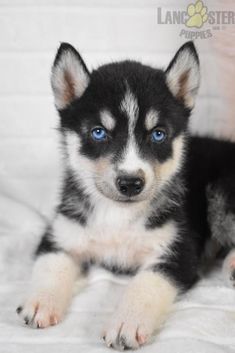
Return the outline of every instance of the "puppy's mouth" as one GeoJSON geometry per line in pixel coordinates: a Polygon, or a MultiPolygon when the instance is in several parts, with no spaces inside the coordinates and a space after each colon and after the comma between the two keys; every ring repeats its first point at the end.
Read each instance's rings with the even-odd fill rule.
{"type": "Polygon", "coordinates": [[[128,199],[124,200],[117,200],[117,202],[125,204],[131,204],[140,202],[142,200],[131,199],[128,199]]]}

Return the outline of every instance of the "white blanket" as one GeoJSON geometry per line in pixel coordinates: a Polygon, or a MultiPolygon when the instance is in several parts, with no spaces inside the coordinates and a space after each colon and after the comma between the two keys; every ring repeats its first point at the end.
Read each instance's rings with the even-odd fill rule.
{"type": "MultiPolygon", "coordinates": [[[[4,195],[4,187],[3,190],[0,197],[0,334],[0,353],[38,353],[67,353],[80,352],[97,353],[110,351],[104,345],[100,338],[103,325],[107,319],[111,315],[128,279],[123,277],[117,278],[102,270],[94,269],[89,276],[88,285],[77,294],[64,321],[57,326],[42,330],[29,329],[18,318],[15,312],[27,288],[31,266],[31,255],[38,241],[41,230],[44,225],[44,220],[34,211],[21,203],[8,196],[4,195]]],[[[220,269],[216,269],[209,277],[202,280],[190,291],[179,300],[170,316],[156,337],[153,343],[141,349],[142,352],[173,353],[226,353],[235,352],[235,290],[224,283],[220,269]]]]}

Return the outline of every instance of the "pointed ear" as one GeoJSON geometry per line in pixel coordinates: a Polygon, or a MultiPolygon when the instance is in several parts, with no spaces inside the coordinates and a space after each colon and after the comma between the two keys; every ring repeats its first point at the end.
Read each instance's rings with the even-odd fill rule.
{"type": "Polygon", "coordinates": [[[166,70],[166,80],[169,88],[172,94],[179,100],[184,103],[187,108],[192,109],[195,102],[195,98],[199,88],[200,82],[200,74],[199,59],[193,42],[187,42],[180,48],[166,70]]]}
{"type": "Polygon", "coordinates": [[[60,110],[65,108],[67,106],[74,100],[81,97],[86,89],[89,83],[89,73],[87,68],[83,60],[77,51],[70,44],[66,43],[62,43],[59,48],[52,68],[51,85],[53,90],[56,108],[60,110]]]}

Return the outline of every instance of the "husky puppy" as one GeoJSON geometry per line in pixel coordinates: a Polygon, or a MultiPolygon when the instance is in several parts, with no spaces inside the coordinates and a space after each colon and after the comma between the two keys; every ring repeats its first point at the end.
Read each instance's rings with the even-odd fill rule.
{"type": "MultiPolygon", "coordinates": [[[[117,349],[136,349],[149,341],[154,332],[158,329],[179,293],[191,287],[196,281],[200,259],[211,238],[222,246],[232,248],[235,238],[235,144],[225,141],[190,136],[187,128],[191,111],[194,106],[200,80],[199,59],[193,43],[189,42],[181,46],[165,72],[133,61],[125,61],[102,66],[90,73],[78,52],[70,44],[62,43],[53,64],[51,81],[56,105],[60,118],[60,128],[64,158],[64,177],[60,201],[51,225],[47,228],[38,248],[27,300],[16,310],[26,324],[38,329],[57,324],[64,316],[71,300],[75,281],[94,264],[118,274],[128,274],[132,277],[116,310],[104,330],[103,338],[107,346],[117,349]]],[[[234,283],[235,254],[232,250],[224,262],[225,275],[234,283]]]]}

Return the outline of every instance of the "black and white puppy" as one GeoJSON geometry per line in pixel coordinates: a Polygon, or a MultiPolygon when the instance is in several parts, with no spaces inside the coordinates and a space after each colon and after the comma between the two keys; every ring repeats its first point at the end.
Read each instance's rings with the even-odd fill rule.
{"type": "MultiPolygon", "coordinates": [[[[75,282],[93,263],[118,274],[128,274],[133,276],[114,314],[104,330],[104,342],[115,349],[136,348],[146,343],[161,324],[179,293],[191,287],[196,280],[200,258],[210,238],[223,246],[233,246],[235,232],[235,145],[229,142],[189,136],[187,129],[190,113],[194,105],[200,79],[198,55],[192,42],[188,42],[179,49],[165,72],[133,61],[125,61],[102,66],[90,73],[78,52],[70,44],[62,43],[54,61],[51,80],[56,105],[60,118],[60,128],[64,158],[64,176],[61,199],[51,226],[47,229],[37,250],[31,285],[26,302],[16,310],[29,326],[41,328],[56,324],[62,319],[71,300],[75,282]]],[[[235,264],[235,253],[230,252],[225,262],[226,275],[231,278],[235,264]]]]}

